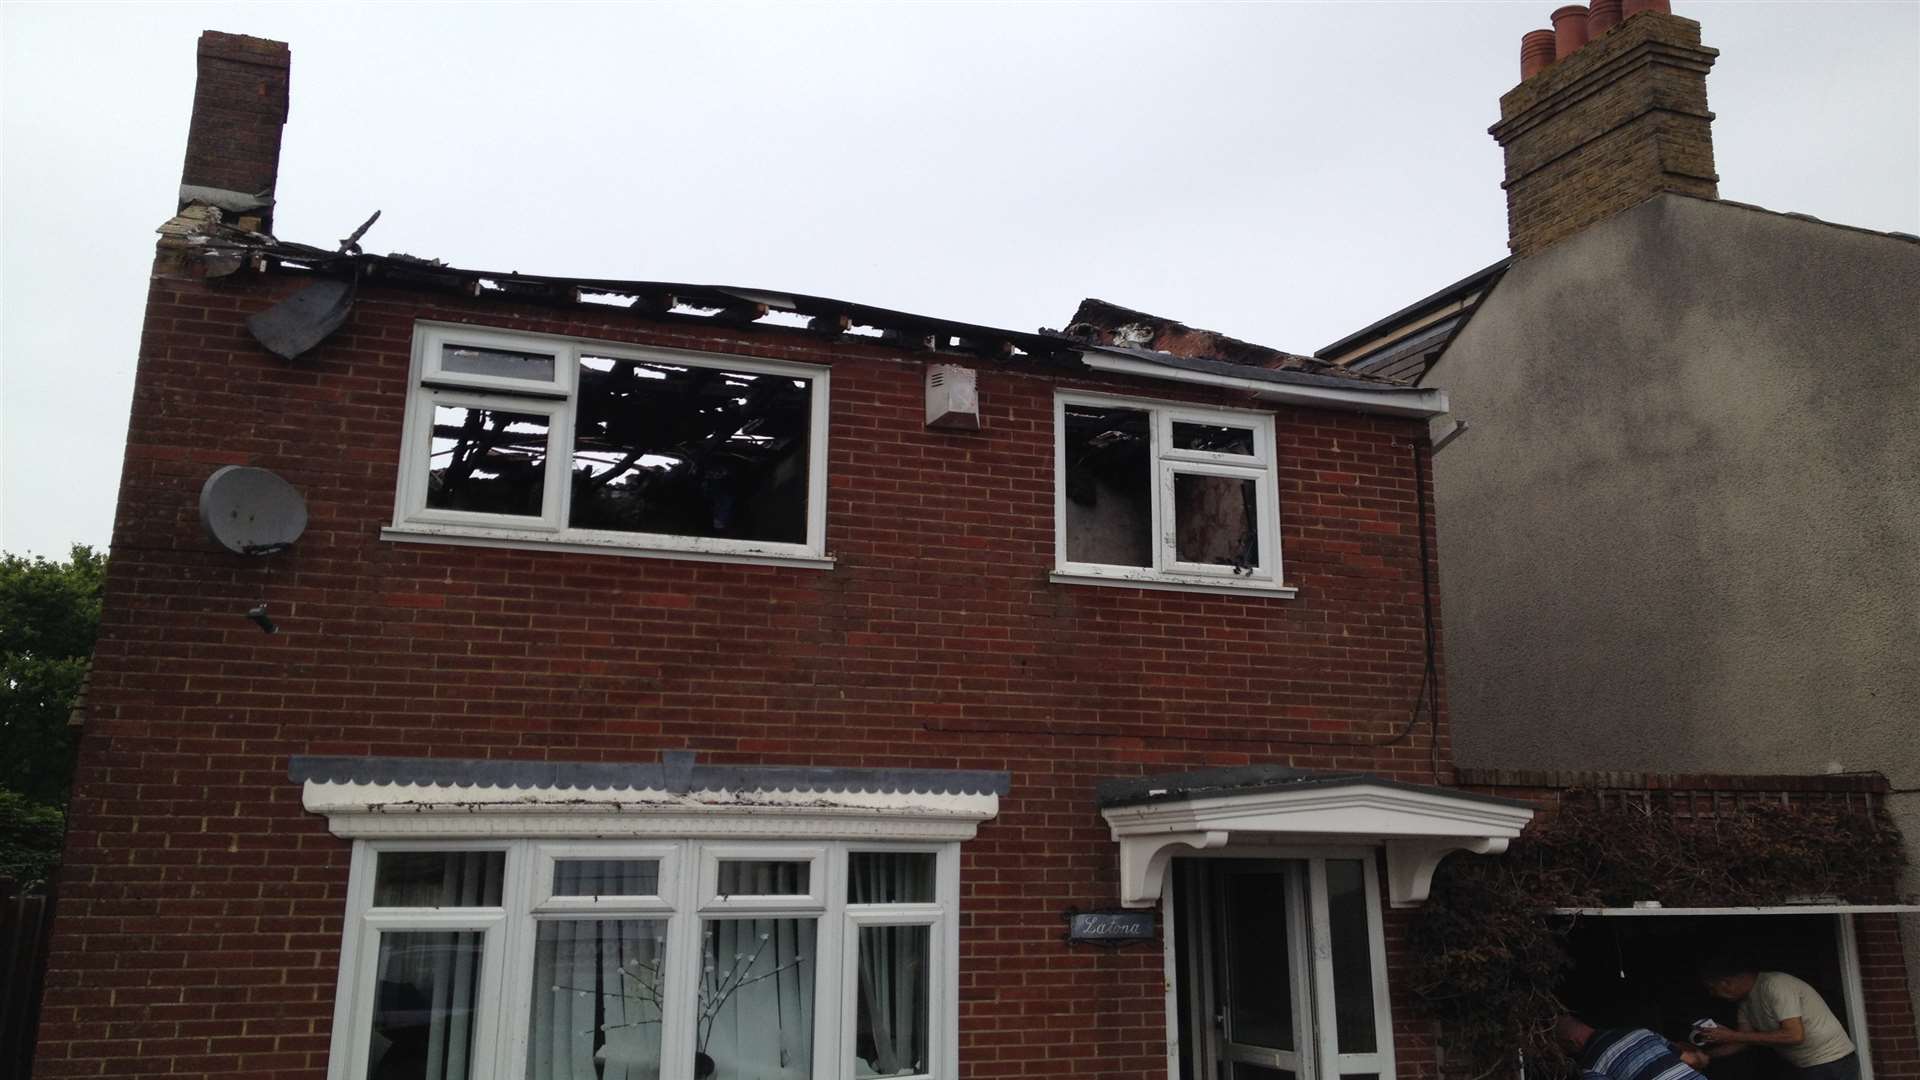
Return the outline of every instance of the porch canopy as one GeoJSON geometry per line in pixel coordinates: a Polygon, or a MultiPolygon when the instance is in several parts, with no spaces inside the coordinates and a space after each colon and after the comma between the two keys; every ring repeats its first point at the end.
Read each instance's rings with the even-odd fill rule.
{"type": "Polygon", "coordinates": [[[1232,844],[1381,844],[1386,851],[1389,900],[1395,906],[1413,906],[1425,901],[1438,861],[1455,850],[1489,855],[1502,852],[1535,815],[1531,805],[1519,801],[1385,779],[1369,773],[1316,771],[1265,765],[1227,768],[1104,781],[1096,791],[1102,814],[1120,848],[1122,905],[1148,908],[1159,901],[1168,862],[1183,849],[1213,850],[1232,844]]]}

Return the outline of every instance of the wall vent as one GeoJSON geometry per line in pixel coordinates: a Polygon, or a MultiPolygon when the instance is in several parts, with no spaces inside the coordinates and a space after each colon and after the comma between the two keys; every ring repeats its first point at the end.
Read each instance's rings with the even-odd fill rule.
{"type": "Polygon", "coordinates": [[[958,365],[934,364],[927,368],[926,397],[926,423],[927,427],[951,430],[979,430],[981,426],[976,371],[958,365]]]}

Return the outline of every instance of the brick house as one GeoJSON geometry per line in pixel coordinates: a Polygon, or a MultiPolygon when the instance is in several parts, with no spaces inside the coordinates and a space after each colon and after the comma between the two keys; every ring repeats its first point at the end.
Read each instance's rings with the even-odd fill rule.
{"type": "MultiPolygon", "coordinates": [[[[1432,517],[1430,423],[1446,396],[1088,300],[1062,333],[1022,332],[768,290],[495,273],[275,239],[271,206],[290,65],[283,44],[205,34],[179,216],[163,226],[151,286],[39,1043],[39,1075],[387,1078],[1348,1077],[1436,1075],[1435,1035],[1405,980],[1408,915],[1449,853],[1497,854],[1557,792],[1463,790],[1452,770],[1432,517]],[[288,547],[231,552],[208,531],[279,504],[232,499],[233,478],[270,487],[288,484],[306,520],[288,547]]],[[[1870,1003],[1906,992],[1891,975],[1868,986],[1870,1003]]]]}
{"type": "Polygon", "coordinates": [[[1447,851],[1497,851],[1531,815],[1517,802],[1450,791],[1426,494],[1426,425],[1445,397],[1090,302],[1067,334],[1013,332],[813,297],[676,284],[496,274],[273,239],[271,199],[290,68],[283,44],[207,33],[178,217],[165,225],[153,275],[39,1049],[40,1074],[360,1077],[1139,1076],[1218,1068],[1375,1075],[1431,1069],[1431,1037],[1395,980],[1404,916],[1447,851]],[[267,515],[270,502],[224,501],[232,467],[265,470],[289,485],[307,520],[291,547],[227,551],[205,526],[267,515]],[[1145,937],[1128,950],[1065,940],[1076,911],[1083,937],[1145,937]],[[1204,1034],[1211,1009],[1229,1013],[1229,1039],[1204,1034]]]}

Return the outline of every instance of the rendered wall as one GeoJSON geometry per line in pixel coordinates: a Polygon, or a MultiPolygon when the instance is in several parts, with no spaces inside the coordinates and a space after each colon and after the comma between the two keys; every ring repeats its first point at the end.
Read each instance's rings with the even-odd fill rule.
{"type": "MultiPolygon", "coordinates": [[[[1910,839],[1920,839],[1920,389],[1920,244],[1710,201],[1664,195],[1514,265],[1429,376],[1472,428],[1435,459],[1456,749],[1462,766],[1751,773],[1881,770],[1892,782],[1888,805],[1910,839]]],[[[1920,925],[1907,924],[1909,958],[1920,959],[1920,925]]]]}

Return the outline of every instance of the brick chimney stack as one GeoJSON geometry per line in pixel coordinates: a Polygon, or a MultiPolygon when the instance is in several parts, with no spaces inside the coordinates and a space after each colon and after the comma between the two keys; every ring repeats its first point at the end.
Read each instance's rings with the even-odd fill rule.
{"type": "MultiPolygon", "coordinates": [[[[1705,77],[1719,53],[1700,44],[1700,24],[1645,4],[1627,4],[1628,16],[1617,25],[1605,26],[1614,6],[1597,0],[1608,11],[1588,23],[1592,39],[1551,61],[1541,54],[1546,32],[1534,31],[1523,45],[1524,80],[1501,98],[1501,120],[1489,130],[1504,149],[1511,252],[1524,258],[1590,224],[1665,192],[1717,198],[1705,77]]],[[[1571,8],[1555,12],[1564,51],[1572,29],[1571,8]]]]}
{"type": "Polygon", "coordinates": [[[182,178],[181,207],[194,200],[220,205],[231,221],[258,216],[258,231],[271,232],[272,197],[276,184],[283,126],[287,117],[291,53],[286,43],[207,30],[198,40],[197,79],[182,178]]]}

